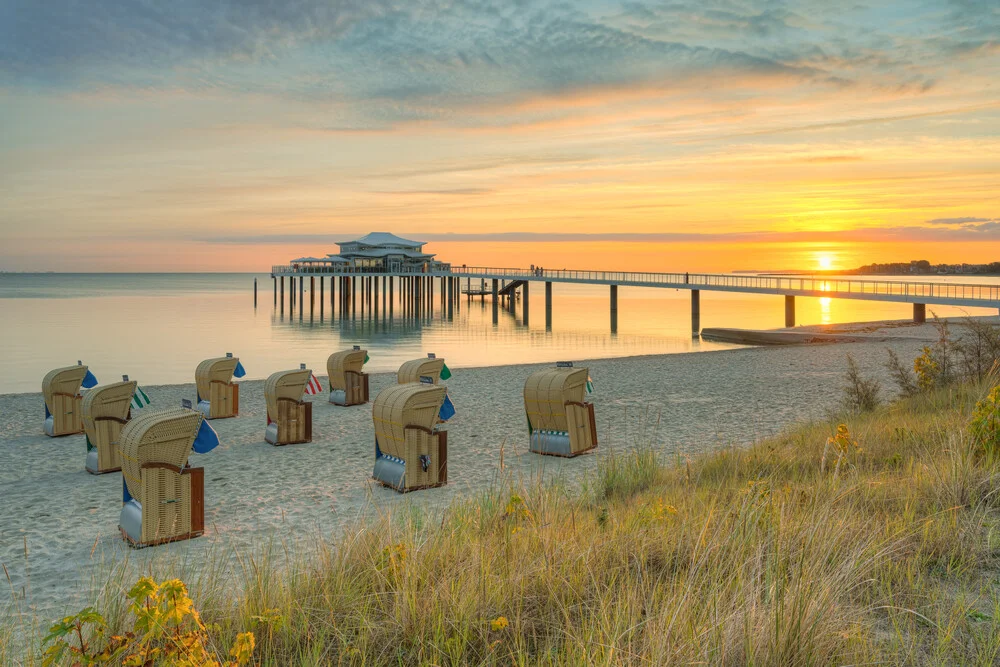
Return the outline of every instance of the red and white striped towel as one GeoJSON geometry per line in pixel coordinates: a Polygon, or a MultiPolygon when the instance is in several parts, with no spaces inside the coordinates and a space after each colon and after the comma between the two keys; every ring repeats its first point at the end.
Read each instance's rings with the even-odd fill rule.
{"type": "Polygon", "coordinates": [[[322,387],[319,380],[312,373],[310,379],[306,386],[305,390],[305,394],[312,395],[316,395],[322,393],[322,387]]]}

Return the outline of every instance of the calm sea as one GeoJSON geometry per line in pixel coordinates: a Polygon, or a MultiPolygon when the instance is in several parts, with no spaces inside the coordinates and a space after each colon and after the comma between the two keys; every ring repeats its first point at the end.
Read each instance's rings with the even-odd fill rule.
{"type": "MultiPolygon", "coordinates": [[[[529,325],[523,323],[520,304],[516,316],[503,311],[494,326],[490,302],[461,300],[450,321],[436,299],[433,312],[418,320],[403,318],[398,304],[390,317],[380,310],[377,318],[357,312],[354,319],[332,318],[327,293],[323,311],[309,312],[307,291],[305,312],[282,313],[273,306],[272,280],[265,274],[0,274],[0,393],[39,391],[42,377],[49,369],[82,360],[105,382],[125,374],[145,385],[192,382],[195,365],[202,359],[232,352],[241,358],[250,378],[263,378],[273,372],[306,363],[323,375],[328,354],[357,343],[370,349],[369,371],[393,371],[405,360],[433,352],[446,358],[451,368],[709,350],[732,347],[691,339],[689,293],[684,291],[631,288],[619,289],[618,333],[611,334],[607,287],[554,285],[553,329],[546,331],[544,291],[540,283],[531,285],[529,325]],[[259,307],[253,308],[253,279],[259,280],[259,307]]],[[[778,328],[785,323],[782,297],[701,292],[702,327],[778,328]]],[[[798,298],[798,324],[811,324],[910,318],[911,306],[903,304],[798,298]]],[[[938,315],[996,315],[993,310],[936,308],[938,315]]],[[[936,280],[962,282],[997,282],[996,278],[978,280],[964,277],[936,280]]]]}

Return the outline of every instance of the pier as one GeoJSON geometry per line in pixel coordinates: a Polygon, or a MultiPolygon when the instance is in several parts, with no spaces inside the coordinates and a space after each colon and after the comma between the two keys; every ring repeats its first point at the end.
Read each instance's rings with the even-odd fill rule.
{"type": "MultiPolygon", "coordinates": [[[[927,306],[940,305],[1000,309],[1000,285],[989,285],[814,277],[751,276],[724,274],[623,272],[452,266],[443,264],[417,269],[406,267],[394,269],[342,267],[319,264],[273,265],[271,272],[275,296],[283,312],[285,305],[285,278],[290,281],[288,309],[291,314],[295,308],[295,280],[301,290],[305,278],[319,278],[320,286],[329,277],[331,308],[335,291],[341,295],[340,308],[342,312],[354,313],[360,285],[362,313],[374,292],[376,309],[380,283],[383,295],[388,289],[390,309],[397,286],[403,298],[401,307],[416,314],[433,303],[436,288],[449,312],[463,294],[468,300],[489,298],[493,305],[493,322],[497,321],[500,307],[514,313],[520,301],[525,324],[528,319],[530,282],[544,283],[546,326],[551,329],[552,283],[604,285],[609,287],[609,319],[611,331],[616,333],[618,318],[618,287],[690,290],[692,331],[696,336],[700,330],[701,292],[710,291],[783,296],[786,327],[795,327],[795,297],[836,298],[913,304],[913,321],[925,322],[927,306]]],[[[303,309],[300,296],[298,305],[300,317],[303,309]]]]}

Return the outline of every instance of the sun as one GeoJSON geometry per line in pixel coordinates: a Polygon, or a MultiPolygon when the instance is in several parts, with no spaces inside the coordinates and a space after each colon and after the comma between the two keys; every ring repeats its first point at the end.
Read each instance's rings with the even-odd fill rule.
{"type": "Polygon", "coordinates": [[[818,265],[820,270],[830,270],[833,266],[833,260],[832,256],[825,254],[819,254],[817,258],[818,265]]]}

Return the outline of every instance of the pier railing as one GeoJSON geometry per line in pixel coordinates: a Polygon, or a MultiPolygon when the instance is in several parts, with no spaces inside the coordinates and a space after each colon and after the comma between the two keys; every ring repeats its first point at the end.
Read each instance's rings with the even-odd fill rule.
{"type": "Polygon", "coordinates": [[[303,264],[296,266],[273,266],[272,275],[300,275],[350,276],[355,275],[402,275],[447,276],[463,278],[544,281],[585,284],[635,286],[816,296],[967,305],[1000,306],[1000,285],[921,282],[824,277],[820,276],[764,276],[723,274],[596,271],[560,269],[453,266],[447,271],[384,271],[370,268],[336,269],[328,266],[303,264]]]}

